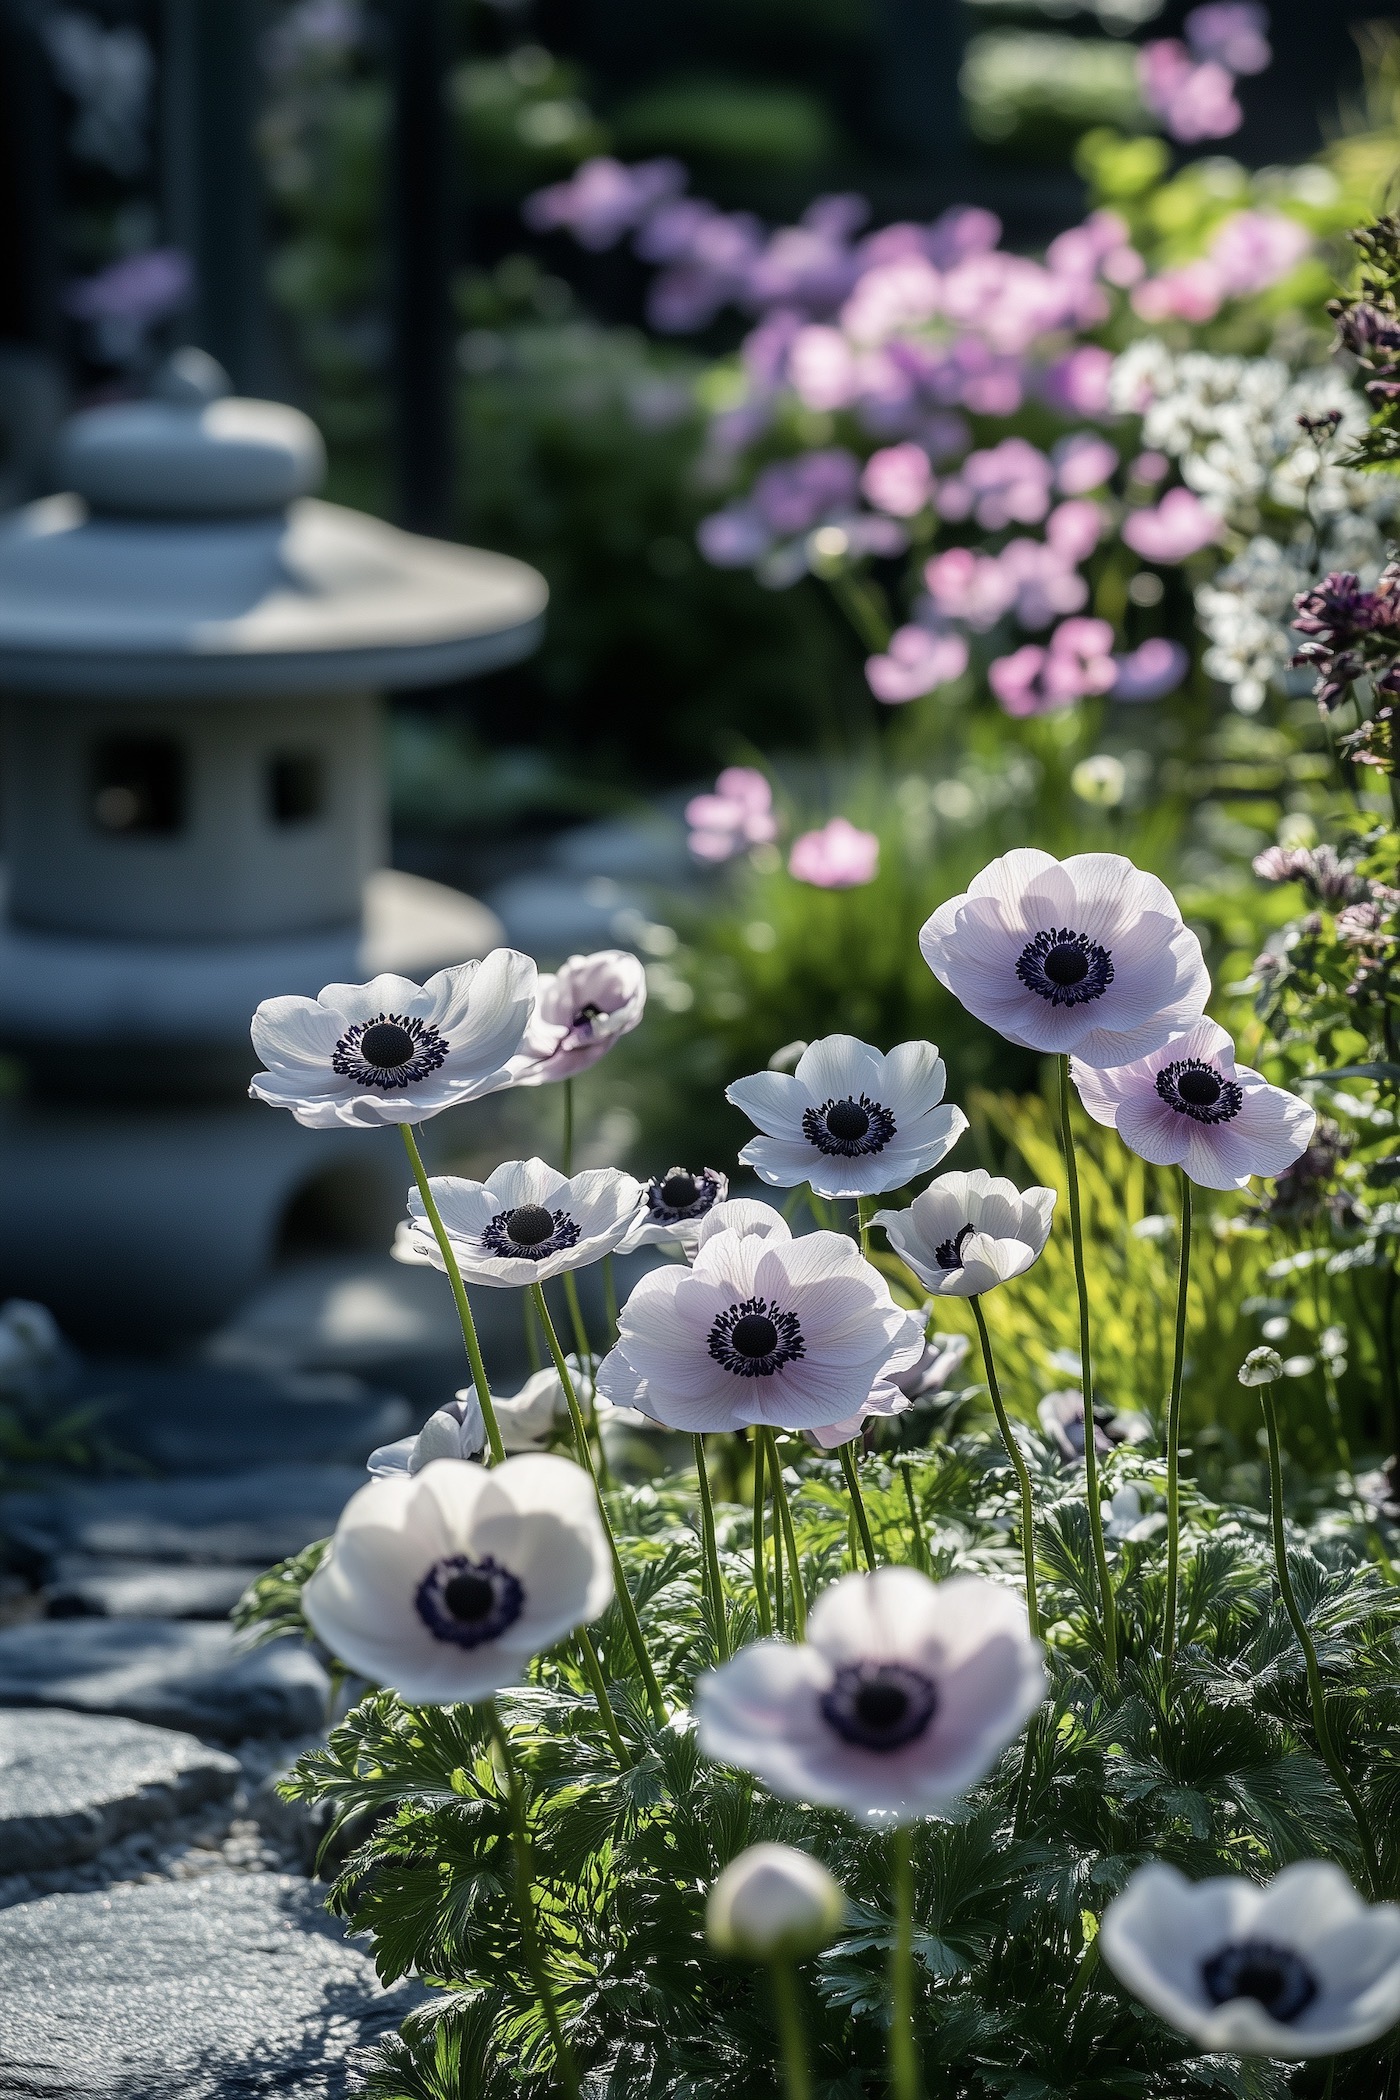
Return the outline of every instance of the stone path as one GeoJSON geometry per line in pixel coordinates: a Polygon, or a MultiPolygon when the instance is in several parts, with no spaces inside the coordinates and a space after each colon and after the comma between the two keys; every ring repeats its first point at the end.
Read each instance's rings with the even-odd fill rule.
{"type": "Polygon", "coordinates": [[[382,1991],[367,1952],[345,1942],[314,1888],[287,1875],[261,1874],[111,1888],[105,1895],[54,1895],[0,1915],[0,2095],[25,2100],[246,2100],[274,2094],[293,2100],[334,2100],[346,2091],[357,2056],[396,2026],[423,1994],[413,1985],[382,1991]]]}
{"type": "Polygon", "coordinates": [[[83,1366],[64,1403],[92,1406],[99,1434],[146,1477],[89,1478],[0,1495],[0,1568],[5,1568],[0,1653],[0,2100],[251,2100],[254,2094],[325,2100],[346,2091],[352,2067],[420,1995],[414,1986],[384,1994],[365,1950],[347,1945],[311,1875],[328,1816],[281,1800],[276,1780],[325,1727],[330,1683],[319,1659],[297,1640],[250,1650],[233,1637],[226,1615],[246,1584],[270,1564],[331,1531],[373,1445],[405,1433],[426,1411],[353,1376],[236,1366],[83,1366]]]}

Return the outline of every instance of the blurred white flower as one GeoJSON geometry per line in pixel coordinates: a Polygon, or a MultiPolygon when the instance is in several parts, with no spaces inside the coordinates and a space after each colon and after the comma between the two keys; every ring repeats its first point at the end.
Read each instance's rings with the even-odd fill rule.
{"type": "Polygon", "coordinates": [[[303,1591],[303,1608],[315,1632],[341,1662],[373,1682],[393,1688],[413,1702],[439,1704],[479,1700],[520,1679],[530,1658],[604,1611],[613,1594],[612,1566],[593,1483],[582,1469],[562,1457],[531,1453],[490,1469],[452,1459],[435,1460],[417,1474],[399,1472],[372,1480],[353,1496],[340,1517],[329,1551],[303,1591]]]}
{"type": "Polygon", "coordinates": [[[846,1809],[853,1816],[909,1821],[945,1807],[982,1778],[1042,1700],[1047,1682],[1041,1646],[1030,1636],[1024,1604],[1013,1591],[971,1575],[936,1584],[908,1567],[883,1567],[870,1574],[848,1574],[821,1595],[811,1611],[805,1645],[767,1639],[750,1646],[696,1684],[696,1719],[701,1747],[709,1757],[754,1772],[779,1796],[846,1809]]]}
{"type": "Polygon", "coordinates": [[[401,1473],[416,1474],[437,1458],[473,1459],[485,1448],[486,1436],[484,1419],[474,1388],[469,1386],[431,1416],[421,1431],[370,1452],[366,1467],[373,1478],[401,1473]]]}
{"type": "Polygon", "coordinates": [[[1326,1861],[1304,1861],[1288,1866],[1263,1888],[1239,1875],[1215,1877],[1193,1884],[1173,1867],[1157,1862],[1140,1867],[1101,1919],[1100,1946],[1111,1968],[1136,1996],[1206,2051],[1287,2059],[1331,2055],[1372,2041],[1400,2018],[1400,1907],[1390,1902],[1367,1906],[1338,1866],[1326,1861]]]}

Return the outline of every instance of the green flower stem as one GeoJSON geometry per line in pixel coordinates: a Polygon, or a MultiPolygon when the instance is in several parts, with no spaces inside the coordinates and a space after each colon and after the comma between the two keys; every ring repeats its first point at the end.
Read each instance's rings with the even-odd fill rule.
{"type": "Polygon", "coordinates": [[[563,1107],[562,1171],[567,1178],[573,1174],[574,1127],[574,1083],[572,1078],[567,1078],[562,1083],[563,1107]]]}
{"type": "MultiPolygon", "coordinates": [[[[607,1509],[599,1493],[598,1505],[612,1560],[616,1594],[654,1719],[665,1726],[669,1717],[627,1582],[625,1572],[607,1509]]],[[[578,1459],[598,1489],[598,1478],[584,1420],[568,1365],[545,1301],[542,1287],[537,1283],[529,1286],[568,1405],[578,1459]]]]}
{"type": "Polygon", "coordinates": [[[554,2046],[559,2083],[568,2100],[577,2100],[580,2092],[578,2073],[565,2033],[540,1944],[533,1892],[533,1871],[524,1792],[514,1753],[494,1700],[486,1700],[485,1705],[493,1741],[505,1775],[511,1813],[516,1874],[516,1894],[525,1957],[554,2046]]]}
{"type": "Polygon", "coordinates": [[[776,1958],[769,1966],[775,2016],[782,2052],[787,2100],[811,2100],[811,2088],[801,2010],[795,1975],[791,1961],[776,1958]]]}
{"type": "Polygon", "coordinates": [[[505,1452],[490,1392],[476,1328],[459,1267],[434,1197],[412,1127],[405,1122],[399,1126],[414,1178],[443,1261],[456,1304],[474,1387],[483,1414],[492,1464],[504,1463],[505,1452]]]}
{"type": "Polygon", "coordinates": [[[979,1295],[973,1294],[969,1301],[976,1321],[990,1396],[1004,1445],[1018,1481],[1021,1501],[1021,1528],[1028,1620],[1032,1638],[1040,1639],[1040,1620],[1035,1568],[1034,1506],[1031,1480],[1024,1456],[1014,1436],[1000,1391],[989,1334],[979,1295]]]}
{"type": "Polygon", "coordinates": [[[1167,1426],[1167,1569],[1163,1660],[1166,1671],[1171,1672],[1175,1658],[1178,1612],[1180,1533],[1179,1500],[1179,1458],[1181,1403],[1184,1368],[1191,1246],[1192,1210],[1191,1183],[1184,1170],[1178,1167],[1180,1190],[1180,1248],[1173,1367],[1167,1426]]]}
{"type": "Polygon", "coordinates": [[[1271,1383],[1259,1387],[1269,1447],[1271,1515],[1276,1570],[1284,1606],[1304,1656],[1318,1748],[1354,1819],[1366,1858],[1373,1899],[1381,1895],[1381,1875],[1375,1843],[1362,1803],[1337,1754],[1325,1705],[1325,1690],[1314,1643],[1297,1600],[1288,1566],[1280,1442],[1276,1410],[1271,1383]]]}
{"type": "Polygon", "coordinates": [[[729,1649],[726,1607],[718,1551],[714,1509],[703,1436],[697,1433],[692,1439],[699,1486],[707,1588],[710,1599],[717,1656],[721,1663],[729,1658],[729,1649]]]}
{"type": "Polygon", "coordinates": [[[799,1641],[806,1639],[806,1602],[799,1562],[792,1515],[773,1430],[769,1428],[764,1431],[767,1447],[768,1464],[772,1475],[774,1504],[782,1529],[788,1565],[794,1636],[799,1641]]]}
{"type": "Polygon", "coordinates": [[[915,1563],[920,1570],[926,1574],[930,1572],[931,1564],[913,1484],[912,1463],[908,1456],[900,1460],[900,1467],[914,1544],[915,1563]]]}
{"type": "Polygon", "coordinates": [[[538,1373],[542,1367],[539,1336],[529,1293],[524,1291],[521,1295],[524,1335],[527,1357],[532,1375],[538,1373]]]}
{"type": "Polygon", "coordinates": [[[914,1886],[911,1825],[898,1826],[893,1838],[892,1884],[895,1930],[890,1963],[890,2014],[889,2055],[891,2100],[920,2100],[920,2075],[913,2016],[914,1996],[913,1925],[914,1886]]]}
{"type": "Polygon", "coordinates": [[[849,1441],[839,1446],[839,1456],[851,1501],[852,1512],[859,1535],[862,1553],[867,1569],[873,1572],[877,1564],[876,1552],[866,1509],[863,1499],[853,1441],[849,1441]]]}
{"type": "MultiPolygon", "coordinates": [[[[596,1360],[585,1325],[574,1272],[566,1270],[563,1275],[564,1290],[577,1350],[591,1389],[596,1377],[596,1360]]],[[[596,1460],[599,1477],[605,1488],[612,1486],[601,1429],[598,1422],[595,1396],[590,1398],[586,1421],[596,1440],[596,1460]]]]}
{"type": "Polygon", "coordinates": [[[607,1252],[603,1258],[601,1266],[605,1311],[608,1324],[608,1331],[612,1341],[616,1340],[619,1328],[619,1310],[612,1254],[607,1252]]]}
{"type": "Polygon", "coordinates": [[[760,1430],[754,1429],[751,1446],[753,1465],[753,1529],[752,1550],[754,1583],[757,1617],[760,1636],[766,1638],[772,1635],[773,1623],[766,1572],[764,1538],[766,1501],[764,1492],[765,1450],[760,1430]]]}
{"type": "Polygon", "coordinates": [[[787,1634],[789,1625],[785,1602],[784,1549],[781,1524],[777,1509],[776,1493],[773,1493],[770,1537],[773,1560],[774,1611],[775,1631],[780,1638],[787,1634]]]}
{"type": "Polygon", "coordinates": [[[587,1629],[582,1627],[577,1635],[584,1666],[601,1720],[620,1769],[625,1771],[631,1768],[632,1760],[621,1737],[611,1704],[597,1651],[587,1629]]]}
{"type": "Polygon", "coordinates": [[[1117,1641],[1116,1610],[1105,1545],[1098,1482],[1098,1468],[1094,1434],[1092,1365],[1088,1290],[1085,1269],[1080,1191],[1070,1109],[1070,1060],[1066,1054],[1059,1059],[1059,1105],[1067,1179],[1074,1262],[1078,1298],[1085,1443],[1085,1489],[1091,1538],[1102,1603],[1105,1663],[1110,1682],[1117,1678],[1117,1641]]]}
{"type": "Polygon", "coordinates": [[[857,1218],[859,1242],[862,1254],[868,1259],[870,1252],[870,1239],[871,1221],[873,1214],[873,1200],[865,1197],[857,1197],[857,1218]]]}

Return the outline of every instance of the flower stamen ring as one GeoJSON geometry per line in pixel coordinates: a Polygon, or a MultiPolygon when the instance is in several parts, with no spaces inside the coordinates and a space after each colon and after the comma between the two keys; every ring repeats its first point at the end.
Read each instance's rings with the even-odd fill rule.
{"type": "Polygon", "coordinates": [[[370,1022],[352,1024],[338,1040],[331,1056],[332,1069],[340,1076],[351,1078],[360,1086],[387,1089],[406,1088],[439,1069],[447,1058],[449,1046],[436,1028],[414,1016],[382,1014],[370,1022]]]}
{"type": "Polygon", "coordinates": [[[1016,964],[1016,973],[1022,984],[1056,1007],[1077,1006],[1101,997],[1115,976],[1110,952],[1087,935],[1065,928],[1041,930],[1022,950],[1016,964]]]}
{"type": "Polygon", "coordinates": [[[802,1130],[807,1139],[826,1155],[853,1158],[880,1153],[896,1133],[896,1121],[891,1111],[863,1094],[857,1099],[853,1097],[827,1101],[819,1108],[808,1108],[802,1115],[802,1130]]]}

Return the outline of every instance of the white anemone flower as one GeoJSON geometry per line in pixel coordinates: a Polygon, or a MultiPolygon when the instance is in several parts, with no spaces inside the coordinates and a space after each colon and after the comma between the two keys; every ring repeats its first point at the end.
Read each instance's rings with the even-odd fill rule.
{"type": "Polygon", "coordinates": [[[621,1036],[635,1029],[643,1016],[647,991],[645,968],[632,952],[616,949],[571,956],[558,972],[539,975],[535,1010],[526,1037],[511,1067],[511,1084],[529,1086],[572,1078],[599,1061],[621,1036]]]}
{"type": "Polygon", "coordinates": [[[520,1679],[530,1658],[601,1614],[614,1594],[611,1561],[593,1484],[584,1470],[563,1457],[531,1453],[491,1469],[442,1458],[420,1471],[373,1479],[353,1496],[341,1515],[329,1551],[303,1591],[303,1608],[315,1632],[342,1664],[420,1704],[477,1701],[520,1679]]]}
{"type": "Polygon", "coordinates": [[[1209,977],[1198,939],[1185,925],[1167,886],[1121,856],[1090,852],[1059,862],[1039,849],[1019,848],[988,865],[964,893],[939,906],[922,929],[919,945],[934,976],[971,1012],[1013,1043],[1041,1052],[1072,1053],[1091,1066],[1108,1068],[1151,1053],[1199,1019],[1210,991],[1209,977]]]}
{"type": "Polygon", "coordinates": [[[1024,1604],[1014,1591],[972,1575],[936,1583],[910,1567],[884,1567],[843,1577],[819,1597],[809,1616],[806,1643],[760,1640],[698,1680],[696,1709],[699,1741],[708,1756],[757,1774],[778,1796],[845,1809],[854,1816],[909,1821],[945,1807],[981,1779],[1041,1702],[1048,1683],[1040,1644],[1031,1637],[1024,1604]]]}
{"type": "Polygon", "coordinates": [[[385,973],[364,985],[329,984],[313,999],[300,995],[269,998],[258,1006],[251,1025],[252,1042],[267,1069],[256,1074],[248,1089],[254,1098],[290,1110],[300,1124],[313,1128],[419,1122],[447,1108],[495,1092],[511,1084],[510,1065],[525,1036],[535,996],[536,966],[530,958],[511,949],[496,949],[482,959],[437,972],[421,987],[402,977],[385,973]]]}
{"type": "Polygon", "coordinates": [[[770,1185],[790,1187],[806,1182],[821,1197],[865,1197],[900,1187],[939,1163],[968,1126],[960,1108],[942,1104],[947,1072],[935,1045],[919,1041],[900,1044],[886,1055],[849,1035],[833,1035],[807,1045],[792,1075],[770,1070],[734,1082],[725,1097],[747,1115],[763,1133],[745,1146],[738,1157],[770,1185]]]}
{"type": "Polygon", "coordinates": [[[875,1381],[868,1396],[858,1409],[834,1423],[810,1428],[805,1433],[812,1444],[823,1450],[834,1450],[860,1436],[868,1420],[894,1417],[911,1409],[914,1402],[893,1379],[882,1377],[875,1381]]]}
{"type": "Polygon", "coordinates": [[[694,1432],[730,1430],[753,1424],[804,1430],[839,1420],[864,1403],[878,1374],[906,1369],[918,1359],[923,1345],[922,1321],[895,1305],[884,1280],[848,1237],[825,1231],[787,1240],[720,1232],[700,1248],[693,1266],[655,1269],[639,1281],[621,1312],[617,1344],[597,1370],[597,1392],[614,1406],[631,1407],[670,1428],[694,1432]]]}
{"type": "MultiPolygon", "coordinates": [[[[432,1177],[430,1187],[464,1280],[500,1288],[523,1287],[593,1263],[620,1245],[636,1216],[641,1190],[634,1178],[615,1169],[594,1169],[567,1178],[537,1158],[503,1163],[483,1183],[455,1177],[432,1177]]],[[[400,1227],[393,1251],[397,1259],[445,1267],[418,1190],[409,1191],[410,1220],[400,1227]]]]}
{"type": "Polygon", "coordinates": [[[1192,1182],[1217,1190],[1246,1188],[1252,1176],[1281,1174],[1303,1154],[1316,1128],[1316,1111],[1297,1096],[1268,1082],[1257,1070],[1236,1065],[1233,1038],[1215,1022],[1204,1018],[1161,1049],[1118,1068],[1100,1071],[1074,1061],[1070,1069],[1085,1109],[1095,1121],[1115,1129],[1129,1148],[1154,1165],[1179,1165],[1192,1182]]]}
{"type": "Polygon", "coordinates": [[[641,1210],[619,1251],[627,1254],[644,1245],[678,1246],[687,1250],[694,1246],[702,1224],[727,1200],[728,1177],[712,1167],[694,1170],[676,1165],[644,1185],[641,1210]]]}
{"type": "Polygon", "coordinates": [[[724,1232],[767,1240],[790,1241],[793,1236],[786,1220],[777,1210],[757,1199],[734,1198],[718,1204],[701,1220],[694,1237],[694,1244],[686,1250],[692,1260],[709,1240],[724,1232]]]}
{"type": "Polygon", "coordinates": [[[981,1294],[1025,1272],[1040,1256],[1049,1237],[1056,1192],[1039,1186],[1020,1192],[1013,1183],[979,1169],[968,1172],[950,1172],[935,1179],[906,1210],[877,1212],[872,1222],[884,1226],[889,1242],[913,1273],[936,1295],[968,1297],[981,1294]]]}
{"type": "Polygon", "coordinates": [[[372,1477],[384,1477],[399,1473],[416,1474],[436,1458],[470,1459],[477,1457],[487,1444],[484,1418],[473,1386],[467,1387],[434,1413],[420,1431],[370,1452],[366,1467],[372,1477]]]}
{"type": "Polygon", "coordinates": [[[758,1960],[790,1960],[812,1955],[829,1943],[841,1926],[846,1907],[843,1890],[826,1868],[809,1855],[783,1844],[768,1842],[749,1847],[725,1868],[710,1890],[706,1912],[707,1937],[717,1951],[758,1960]]]}
{"type": "Polygon", "coordinates": [[[1236,1875],[1191,1882],[1171,1866],[1156,1861],[1139,1868],[1103,1916],[1099,1941],[1105,1958],[1122,1982],[1162,2018],[1207,2050],[1284,2059],[1332,2055],[1375,2040],[1400,2017],[1400,1907],[1391,1902],[1367,1905],[1339,1867],[1328,1861],[1303,1861],[1288,1866],[1264,1887],[1236,1875]]]}

